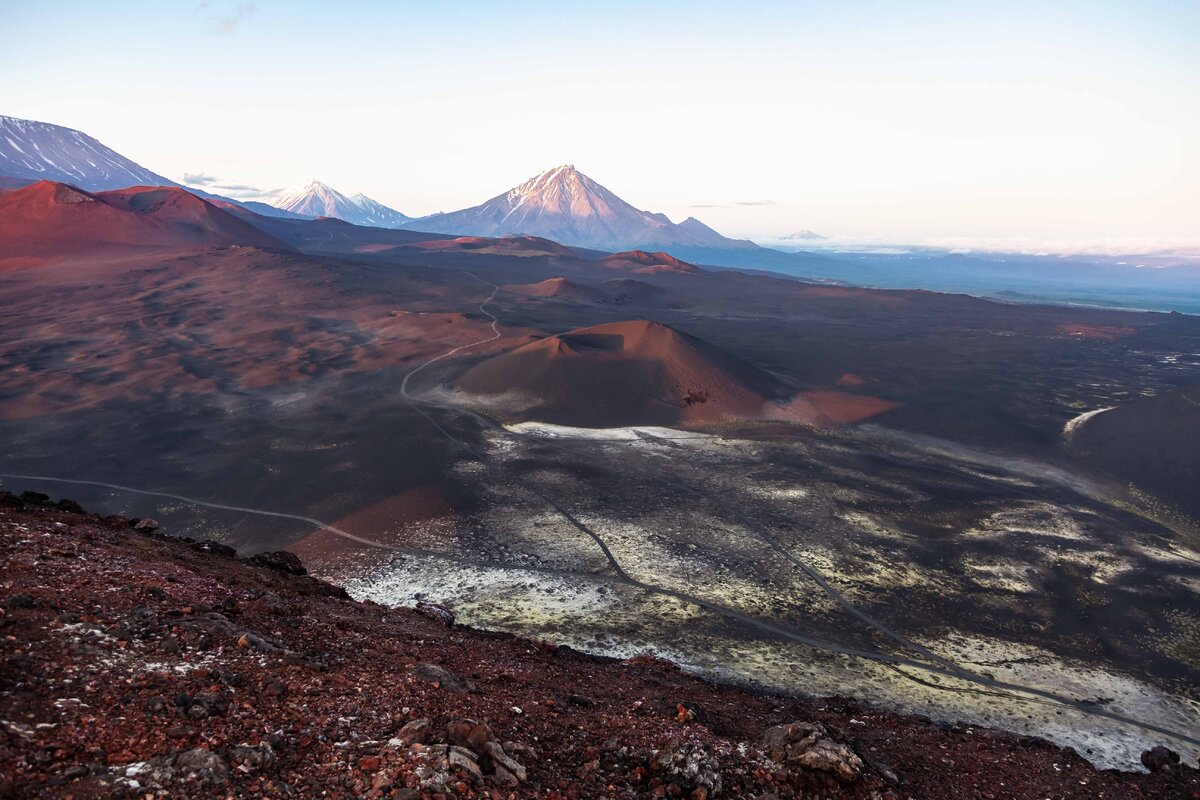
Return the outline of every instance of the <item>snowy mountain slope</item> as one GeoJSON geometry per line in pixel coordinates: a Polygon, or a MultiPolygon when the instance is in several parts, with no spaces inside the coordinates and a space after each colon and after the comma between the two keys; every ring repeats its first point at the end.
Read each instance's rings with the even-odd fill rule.
{"type": "Polygon", "coordinates": [[[757,249],[750,241],[728,239],[692,218],[678,225],[662,214],[639,210],[570,165],[563,165],[549,170],[478,206],[413,220],[406,227],[432,232],[482,236],[525,234],[548,238],[566,245],[604,250],[659,249],[674,246],[725,249],[757,249]]]}
{"type": "Polygon", "coordinates": [[[368,224],[380,227],[399,227],[410,221],[411,218],[360,193],[349,198],[351,202],[359,208],[365,217],[372,221],[358,224],[368,224]]]}
{"type": "Polygon", "coordinates": [[[119,154],[92,137],[79,131],[48,123],[20,119],[0,115],[0,175],[33,181],[48,180],[67,183],[93,192],[135,186],[179,186],[179,184],[146,168],[119,154]]]}
{"type": "Polygon", "coordinates": [[[358,225],[393,228],[402,226],[411,219],[407,216],[361,194],[349,197],[318,180],[313,180],[309,184],[286,193],[272,204],[277,208],[310,217],[331,217],[358,225]]]}

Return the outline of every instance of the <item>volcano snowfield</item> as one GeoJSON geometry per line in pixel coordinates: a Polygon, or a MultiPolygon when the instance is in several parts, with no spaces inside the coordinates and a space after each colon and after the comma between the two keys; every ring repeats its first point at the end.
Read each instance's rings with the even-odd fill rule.
{"type": "Polygon", "coordinates": [[[120,255],[54,251],[34,264],[13,262],[0,273],[0,485],[69,495],[94,509],[157,518],[174,534],[221,538],[243,550],[293,548],[314,572],[382,603],[432,599],[452,605],[463,623],[558,641],[599,653],[655,652],[707,675],[785,691],[846,694],[944,719],[996,725],[1070,744],[1098,764],[1133,767],[1141,750],[1164,741],[1194,761],[1200,718],[1200,561],[1182,497],[1153,492],[1091,460],[1105,413],[1064,438],[1063,426],[1085,412],[1171,392],[1200,366],[1200,322],[1186,316],[1001,304],[962,296],[869,290],[694,268],[649,252],[609,257],[536,239],[450,238],[316,220],[254,220],[280,247],[239,245],[120,255]],[[530,359],[567,402],[539,420],[538,385],[507,365],[530,359]],[[629,398],[630,375],[654,375],[653,391],[629,398]],[[574,395],[596,362],[605,365],[596,390],[574,395]],[[605,387],[633,405],[612,406],[605,387]]]}

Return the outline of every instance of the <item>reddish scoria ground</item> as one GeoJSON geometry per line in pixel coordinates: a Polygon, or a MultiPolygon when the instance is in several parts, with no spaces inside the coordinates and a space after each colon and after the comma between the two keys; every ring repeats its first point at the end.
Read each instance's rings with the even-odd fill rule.
{"type": "Polygon", "coordinates": [[[1180,765],[1146,775],[1096,770],[1075,754],[1039,740],[879,711],[844,698],[802,699],[760,695],[705,682],[648,657],[625,662],[594,658],[564,648],[448,625],[436,609],[393,609],[349,600],[339,588],[286,571],[292,563],[251,564],[214,547],[134,530],[128,522],[0,496],[0,797],[275,797],[710,798],[919,798],[925,800],[1072,798],[1199,798],[1200,773],[1180,765]]]}

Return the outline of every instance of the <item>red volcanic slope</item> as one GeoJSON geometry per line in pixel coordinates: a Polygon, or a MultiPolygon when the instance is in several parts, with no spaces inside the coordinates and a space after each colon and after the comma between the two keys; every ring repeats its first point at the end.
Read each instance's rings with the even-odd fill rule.
{"type": "Polygon", "coordinates": [[[700,268],[672,256],[664,252],[650,252],[638,250],[633,250],[611,254],[600,259],[601,264],[610,268],[626,269],[637,274],[649,274],[661,272],[696,273],[701,272],[700,268]]]}
{"type": "Polygon", "coordinates": [[[784,394],[784,387],[772,376],[713,345],[661,324],[639,320],[600,325],[541,339],[476,365],[459,378],[458,388],[473,395],[498,396],[497,405],[520,402],[524,407],[508,416],[565,424],[596,427],[709,421],[760,416],[765,402],[784,394]]]}
{"type": "Polygon", "coordinates": [[[227,212],[177,187],[139,187],[96,193],[90,193],[62,183],[42,181],[29,186],[0,194],[0,261],[32,263],[76,257],[115,254],[133,249],[185,250],[238,245],[290,250],[287,245],[227,212]]]}

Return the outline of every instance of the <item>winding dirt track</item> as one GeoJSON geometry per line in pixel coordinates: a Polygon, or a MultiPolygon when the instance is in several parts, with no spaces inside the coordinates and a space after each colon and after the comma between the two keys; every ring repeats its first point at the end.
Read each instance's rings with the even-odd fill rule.
{"type": "MultiPolygon", "coordinates": [[[[998,680],[969,671],[915,643],[853,605],[816,570],[790,552],[760,525],[716,498],[713,494],[674,481],[671,485],[707,501],[737,520],[776,552],[802,571],[847,612],[908,650],[921,654],[926,660],[850,647],[809,636],[794,628],[759,619],[693,595],[638,580],[625,571],[602,537],[533,485],[511,475],[503,478],[535,496],[596,544],[608,563],[613,575],[533,565],[517,564],[469,558],[380,542],[352,534],[311,517],[221,503],[181,495],[104,482],[46,476],[0,473],[0,479],[20,480],[91,486],[146,496],[159,497],[213,509],[298,521],[356,543],[414,557],[436,559],[475,568],[534,572],[570,578],[619,584],[675,599],[725,616],[771,635],[828,652],[846,655],[886,664],[912,680],[944,690],[956,689],[932,684],[899,668],[907,667],[972,683],[988,689],[967,689],[988,694],[999,694],[1017,701],[1063,705],[1085,713],[1200,746],[1200,738],[1102,709],[1078,700],[1038,688],[998,680]]],[[[493,475],[499,470],[481,451],[454,436],[407,391],[412,378],[430,366],[471,348],[500,339],[499,319],[486,309],[500,291],[500,287],[467,271],[469,276],[493,289],[491,293],[477,308],[491,319],[492,336],[454,348],[413,368],[403,378],[399,389],[403,399],[450,442],[470,454],[493,475]]],[[[434,403],[426,403],[431,407],[462,411],[484,424],[513,436],[519,436],[480,414],[434,403]]]]}

